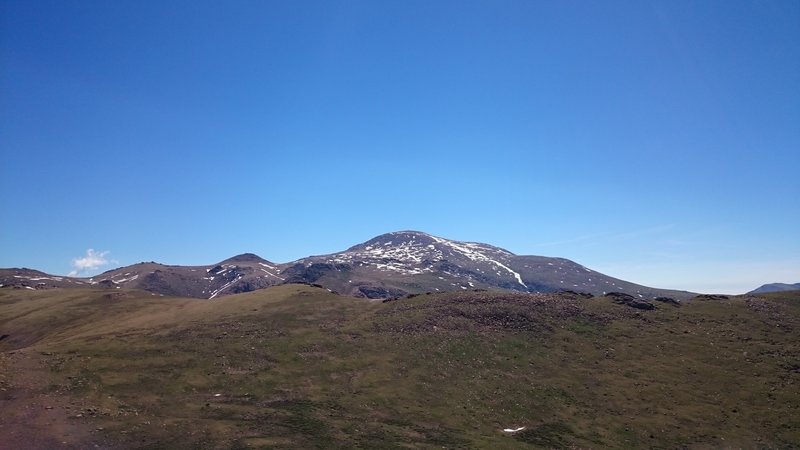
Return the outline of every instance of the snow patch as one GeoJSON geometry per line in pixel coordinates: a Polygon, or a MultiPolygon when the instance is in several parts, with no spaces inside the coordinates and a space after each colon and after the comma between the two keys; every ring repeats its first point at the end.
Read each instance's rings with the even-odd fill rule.
{"type": "Polygon", "coordinates": [[[237,278],[227,283],[220,288],[212,292],[211,297],[210,295],[209,300],[214,298],[220,293],[229,287],[233,284],[239,281],[242,277],[241,275],[238,275],[237,278]]]}
{"type": "Polygon", "coordinates": [[[139,275],[137,274],[130,278],[125,278],[118,280],[111,279],[112,283],[116,284],[125,283],[123,282],[133,281],[137,279],[138,279],[139,275]]]}
{"type": "Polygon", "coordinates": [[[519,284],[528,289],[527,285],[523,282],[520,274],[514,271],[500,262],[491,258],[480,251],[478,249],[482,250],[486,248],[483,245],[474,243],[458,243],[437,237],[431,236],[432,239],[441,244],[446,245],[470,259],[479,262],[490,262],[512,274],[519,284]]]}
{"type": "Polygon", "coordinates": [[[420,269],[409,269],[403,266],[402,263],[392,261],[387,263],[376,263],[375,265],[378,270],[385,271],[390,270],[399,272],[404,274],[411,275],[420,274],[424,272],[420,269]]]}
{"type": "Polygon", "coordinates": [[[27,276],[13,275],[14,278],[25,279],[32,281],[40,281],[45,280],[58,281],[62,281],[62,277],[35,277],[27,276]]]}
{"type": "Polygon", "coordinates": [[[262,268],[261,270],[265,273],[273,277],[277,278],[282,281],[286,279],[271,273],[268,271],[262,268]]]}

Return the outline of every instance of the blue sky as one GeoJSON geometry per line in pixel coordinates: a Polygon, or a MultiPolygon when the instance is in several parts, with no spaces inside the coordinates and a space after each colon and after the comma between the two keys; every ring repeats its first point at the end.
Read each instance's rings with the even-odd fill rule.
{"type": "Polygon", "coordinates": [[[385,232],[412,228],[452,239],[488,242],[518,253],[566,257],[613,276],[648,285],[711,292],[741,293],[767,282],[800,282],[800,1],[322,1],[318,2],[216,1],[0,1],[0,201],[0,267],[34,267],[57,275],[77,270],[85,276],[116,266],[151,260],[173,264],[209,264],[246,251],[277,262],[337,251],[385,232]]]}

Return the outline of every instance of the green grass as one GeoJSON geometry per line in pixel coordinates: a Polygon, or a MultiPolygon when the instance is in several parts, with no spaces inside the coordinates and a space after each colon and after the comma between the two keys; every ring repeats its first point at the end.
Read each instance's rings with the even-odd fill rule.
{"type": "Polygon", "coordinates": [[[0,343],[0,349],[41,357],[53,394],[98,412],[71,419],[76,424],[102,428],[103,438],[118,448],[633,448],[790,448],[800,440],[800,297],[795,293],[714,301],[689,301],[677,307],[660,303],[655,311],[640,311],[600,298],[585,300],[568,296],[474,293],[427,295],[384,303],[341,297],[308,286],[282,286],[212,301],[161,298],[138,292],[122,292],[114,299],[102,291],[0,291],[0,333],[11,335],[0,343]],[[510,435],[501,429],[525,426],[524,431],[510,435]]]}

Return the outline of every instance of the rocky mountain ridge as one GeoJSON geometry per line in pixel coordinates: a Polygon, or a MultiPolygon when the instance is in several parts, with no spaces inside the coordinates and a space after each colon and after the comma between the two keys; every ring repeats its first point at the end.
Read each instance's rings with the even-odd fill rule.
{"type": "Polygon", "coordinates": [[[338,253],[307,257],[290,263],[278,264],[249,253],[236,256],[214,265],[202,266],[177,266],[146,262],[111,270],[90,278],[76,278],[55,276],[28,269],[0,269],[0,287],[12,286],[33,289],[98,286],[102,287],[142,289],[156,294],[210,299],[241,292],[246,292],[286,283],[304,283],[315,284],[345,295],[373,298],[390,298],[410,294],[480,289],[525,292],[554,292],[568,290],[601,295],[610,292],[621,292],[640,298],[670,297],[685,300],[695,295],[688,292],[652,288],[613,278],[566,259],[537,256],[522,256],[488,244],[450,240],[416,231],[401,231],[381,235],[338,253]]]}

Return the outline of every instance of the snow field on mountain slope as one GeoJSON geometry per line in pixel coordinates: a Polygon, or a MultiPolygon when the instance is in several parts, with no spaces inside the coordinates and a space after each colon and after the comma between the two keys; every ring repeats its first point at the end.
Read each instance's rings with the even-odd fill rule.
{"type": "Polygon", "coordinates": [[[431,236],[435,241],[444,245],[449,246],[454,249],[463,254],[470,259],[477,262],[489,262],[509,272],[517,281],[520,284],[527,289],[529,288],[523,281],[520,274],[514,271],[504,264],[489,257],[483,253],[474,249],[480,248],[484,250],[489,250],[478,244],[463,243],[461,244],[444,239],[431,236]]]}

